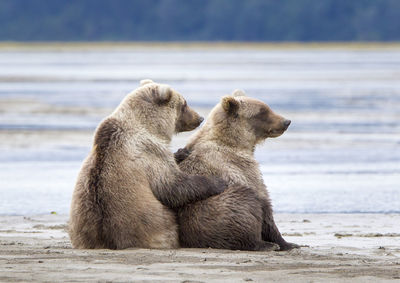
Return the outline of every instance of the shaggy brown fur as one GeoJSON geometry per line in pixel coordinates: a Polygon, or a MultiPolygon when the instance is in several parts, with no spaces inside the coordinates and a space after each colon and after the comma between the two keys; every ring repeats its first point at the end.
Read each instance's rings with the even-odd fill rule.
{"type": "Polygon", "coordinates": [[[236,187],[228,189],[221,194],[187,206],[178,213],[178,221],[180,228],[180,241],[182,246],[190,247],[205,246],[219,248],[242,249],[252,243],[272,242],[278,244],[281,250],[287,250],[298,246],[287,242],[283,239],[274,221],[270,199],[257,162],[254,157],[255,146],[267,138],[280,136],[288,127],[291,122],[276,114],[264,103],[258,100],[244,96],[243,91],[236,91],[233,96],[226,96],[212,111],[206,123],[192,138],[185,148],[178,151],[175,155],[177,161],[183,171],[192,174],[220,177],[231,185],[235,184],[248,187],[246,190],[236,187]]]}
{"type": "Polygon", "coordinates": [[[93,149],[83,164],[75,188],[71,205],[69,233],[74,248],[100,248],[121,249],[131,247],[154,248],[178,248],[178,229],[174,209],[219,193],[225,188],[224,182],[203,176],[188,175],[180,170],[168,146],[174,133],[195,129],[203,120],[198,114],[188,107],[182,96],[166,85],[157,84],[148,80],[143,82],[141,87],[130,93],[126,97],[112,114],[100,123],[95,133],[93,149]]]}

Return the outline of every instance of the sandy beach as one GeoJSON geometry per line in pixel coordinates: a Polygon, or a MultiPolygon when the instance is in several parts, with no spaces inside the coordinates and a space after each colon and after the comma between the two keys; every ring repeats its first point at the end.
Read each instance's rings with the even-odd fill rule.
{"type": "Polygon", "coordinates": [[[78,250],[72,249],[66,230],[68,217],[64,215],[25,216],[0,216],[0,282],[136,282],[140,281],[163,282],[331,282],[375,282],[400,281],[400,227],[395,223],[400,223],[400,214],[277,214],[276,219],[281,231],[287,240],[302,245],[301,249],[284,252],[253,252],[206,249],[153,250],[143,249],[111,250],[78,250]]]}

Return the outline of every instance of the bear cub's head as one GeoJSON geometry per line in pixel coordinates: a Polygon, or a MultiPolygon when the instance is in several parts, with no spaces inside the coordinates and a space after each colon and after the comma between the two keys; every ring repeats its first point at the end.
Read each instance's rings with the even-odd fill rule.
{"type": "Polygon", "coordinates": [[[229,134],[234,136],[243,141],[244,137],[250,140],[255,144],[259,143],[267,138],[273,138],[278,137],[284,133],[292,122],[275,113],[268,105],[261,101],[253,98],[247,97],[244,92],[240,90],[235,90],[232,95],[223,97],[220,103],[210,115],[210,120],[213,121],[213,126],[222,131],[225,129],[229,129],[229,134]]]}
{"type": "Polygon", "coordinates": [[[147,119],[151,119],[155,125],[159,130],[164,131],[170,128],[171,122],[173,120],[173,129],[169,129],[176,133],[190,131],[198,127],[204,119],[200,115],[187,105],[187,103],[183,96],[167,85],[155,83],[151,80],[147,79],[141,81],[141,91],[138,92],[138,98],[143,101],[138,105],[141,105],[142,115],[147,119]]]}

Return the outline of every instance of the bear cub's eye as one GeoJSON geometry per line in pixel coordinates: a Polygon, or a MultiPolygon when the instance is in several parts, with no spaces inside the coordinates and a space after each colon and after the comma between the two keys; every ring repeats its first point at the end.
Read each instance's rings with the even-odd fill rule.
{"type": "Polygon", "coordinates": [[[268,118],[268,111],[266,109],[262,108],[254,117],[254,118],[264,120],[268,118]]]}

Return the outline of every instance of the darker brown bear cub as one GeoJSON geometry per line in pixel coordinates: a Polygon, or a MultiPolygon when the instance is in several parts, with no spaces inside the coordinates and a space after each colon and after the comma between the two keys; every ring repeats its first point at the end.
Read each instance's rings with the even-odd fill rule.
{"type": "Polygon", "coordinates": [[[224,182],[204,176],[189,175],[181,171],[168,147],[173,135],[178,132],[193,130],[201,123],[202,119],[197,113],[188,107],[184,98],[170,87],[147,80],[142,82],[142,86],[126,96],[126,97],[112,114],[101,122],[96,131],[92,150],[84,162],[79,175],[73,195],[70,214],[69,234],[74,248],[100,248],[121,249],[131,247],[154,248],[175,248],[179,247],[175,208],[221,193],[225,187],[224,182]]]}
{"type": "Polygon", "coordinates": [[[186,173],[220,177],[230,185],[239,185],[243,187],[231,187],[220,194],[198,202],[188,205],[179,211],[178,218],[181,245],[188,247],[208,247],[234,249],[256,249],[263,245],[269,245],[272,249],[270,242],[278,244],[281,250],[288,250],[299,246],[287,242],[283,239],[274,221],[271,203],[257,162],[254,157],[255,146],[267,138],[280,136],[288,127],[291,122],[276,114],[264,103],[258,100],[246,97],[242,91],[237,91],[231,96],[226,96],[211,112],[205,124],[191,139],[185,148],[178,151],[175,155],[181,169],[186,173]]]}

